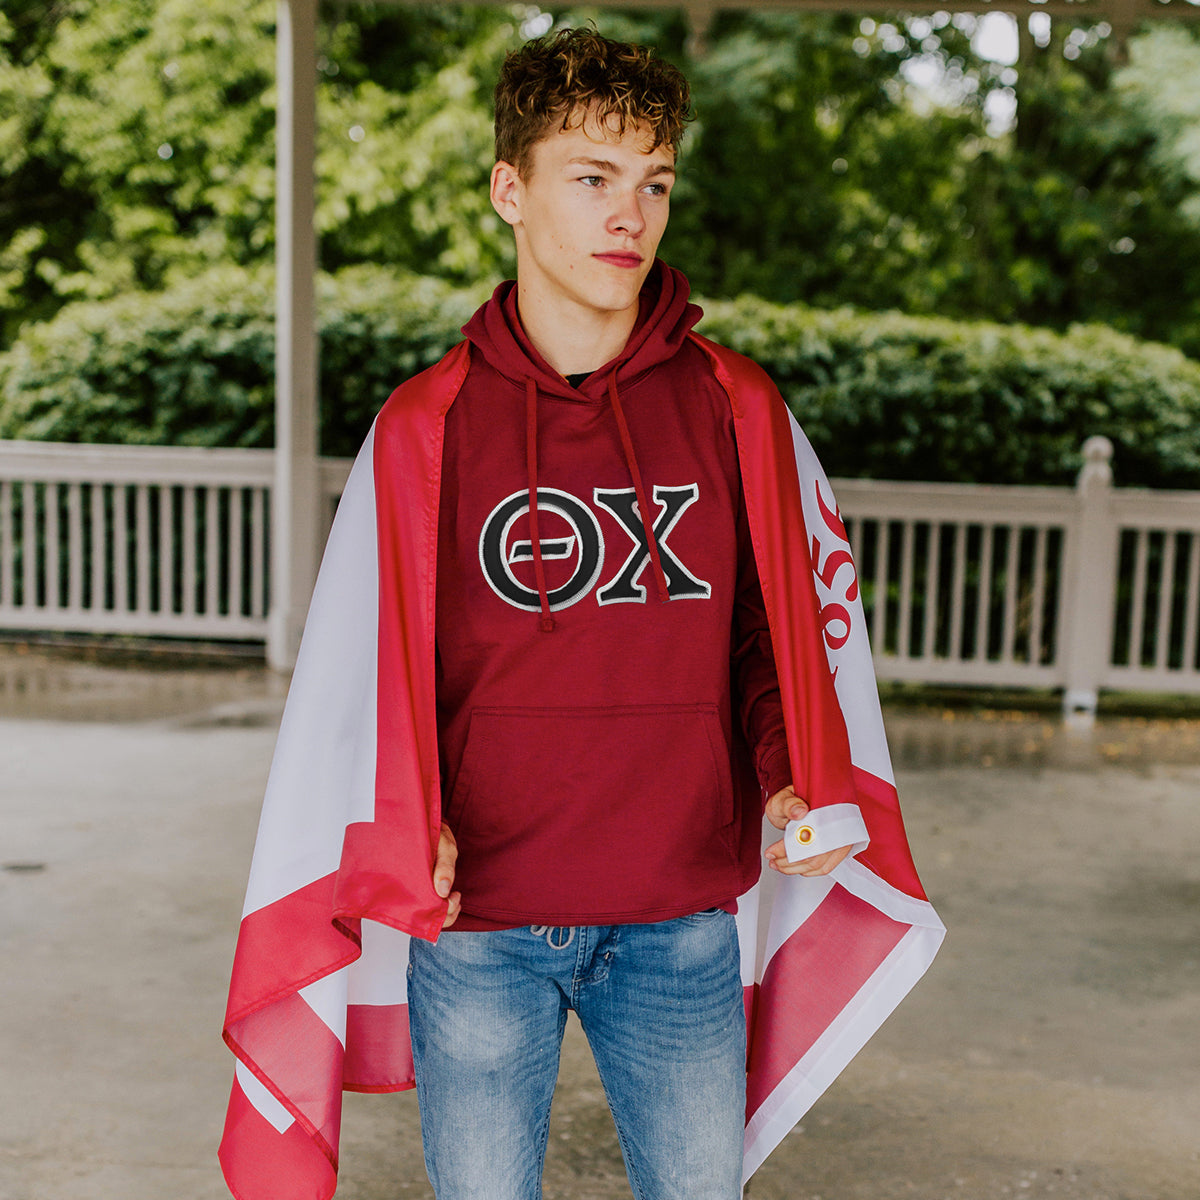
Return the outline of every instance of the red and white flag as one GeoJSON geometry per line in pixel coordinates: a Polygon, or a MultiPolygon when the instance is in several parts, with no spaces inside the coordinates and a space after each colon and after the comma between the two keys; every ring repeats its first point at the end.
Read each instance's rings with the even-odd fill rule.
{"type": "MultiPolygon", "coordinates": [[[[220,1155],[228,1186],[240,1200],[328,1200],[336,1186],[342,1091],[398,1091],[414,1085],[405,1000],[408,937],[436,938],[446,908],[430,881],[440,819],[434,672],[434,572],[443,420],[469,366],[466,344],[398,390],[378,419],[350,475],[322,562],[270,772],[238,940],[223,1034],[238,1060],[220,1155]]],[[[738,921],[749,1030],[745,1172],[747,1179],[863,1045],[929,966],[945,931],[917,881],[898,809],[853,561],[831,491],[811,448],[760,370],[748,361],[696,337],[731,400],[749,518],[778,665],[796,788],[814,806],[805,821],[805,855],[853,843],[856,852],[826,878],[769,876],[739,902],[738,921]]]]}
{"type": "MultiPolygon", "coordinates": [[[[854,852],[827,877],[781,877],[770,871],[740,903],[738,918],[750,1032],[743,1178],[747,1180],[885,1020],[930,965],[946,933],[918,880],[903,827],[883,724],[859,585],[845,528],[824,471],[801,428],[786,410],[765,374],[750,361],[698,338],[733,406],[746,502],[775,649],[796,790],[813,806],[804,824],[804,857],[852,844],[854,852]]],[[[779,832],[768,828],[766,841],[777,840],[779,832]]]]}

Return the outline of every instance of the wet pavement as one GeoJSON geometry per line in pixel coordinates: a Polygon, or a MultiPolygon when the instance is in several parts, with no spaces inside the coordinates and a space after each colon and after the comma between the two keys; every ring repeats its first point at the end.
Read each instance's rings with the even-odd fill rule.
{"type": "MultiPolygon", "coordinates": [[[[1200,721],[1178,717],[1103,719],[1089,727],[1038,713],[889,708],[886,715],[906,817],[923,880],[951,932],[931,972],[746,1188],[749,1200],[998,1200],[1007,1196],[1071,1200],[1198,1200],[1200,1173],[1200,721]]],[[[218,1034],[259,804],[285,688],[253,661],[130,660],[0,645],[0,1200],[216,1200],[227,1195],[214,1157],[233,1063],[218,1034]]],[[[630,1196],[602,1093],[577,1027],[569,1026],[545,1172],[547,1200],[613,1200],[630,1196]]],[[[421,1164],[414,1098],[347,1095],[340,1197],[351,1200],[431,1197],[421,1164]]]]}

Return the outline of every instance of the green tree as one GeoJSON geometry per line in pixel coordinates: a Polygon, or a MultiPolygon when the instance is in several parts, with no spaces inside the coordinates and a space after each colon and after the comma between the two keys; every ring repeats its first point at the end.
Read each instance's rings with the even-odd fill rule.
{"type": "Polygon", "coordinates": [[[1128,111],[1140,118],[1147,132],[1154,137],[1153,154],[1158,165],[1171,177],[1180,180],[1190,192],[1181,207],[1189,219],[1200,227],[1200,32],[1195,25],[1188,27],[1161,25],[1145,29],[1131,44],[1129,64],[1117,72],[1114,81],[1128,111]]]}
{"type": "Polygon", "coordinates": [[[8,330],[71,299],[104,297],[135,289],[161,287],[204,266],[223,262],[250,263],[270,254],[274,187],[271,109],[266,99],[273,84],[273,5],[267,0],[246,5],[224,0],[198,5],[186,0],[131,0],[101,5],[72,0],[47,5],[16,0],[0,28],[3,56],[0,73],[13,100],[12,117],[0,127],[0,152],[10,169],[0,200],[4,230],[0,297],[8,330]]]}
{"type": "Polygon", "coordinates": [[[489,204],[487,186],[493,155],[491,89],[504,55],[521,41],[519,23],[504,9],[442,5],[395,9],[356,5],[339,8],[322,29],[323,46],[319,64],[323,77],[319,100],[318,215],[322,261],[329,270],[355,263],[389,263],[461,283],[512,270],[512,237],[489,204]]]}
{"type": "MultiPolygon", "coordinates": [[[[1154,28],[1133,39],[1129,67],[1114,72],[1102,30],[1059,20],[1047,45],[1015,69],[984,61],[971,48],[972,17],[912,16],[885,21],[841,15],[723,12],[697,55],[682,17],[675,12],[554,7],[342,4],[323,9],[319,69],[318,226],[325,269],[372,263],[471,284],[512,270],[511,236],[487,203],[491,84],[504,52],[552,24],[594,19],[603,33],[653,42],[692,76],[700,118],[689,138],[665,253],[710,297],[751,292],[776,301],[1022,321],[1055,327],[1096,320],[1200,352],[1200,125],[1194,80],[1200,52],[1195,32],[1154,28]],[[1016,131],[997,132],[989,124],[989,100],[1015,84],[1020,94],[1016,131]],[[917,82],[921,71],[939,81],[933,91],[917,82]]],[[[0,21],[0,347],[10,344],[23,322],[45,319],[67,301],[174,287],[221,264],[269,266],[273,250],[273,21],[272,0],[111,0],[7,0],[0,21]]]]}
{"type": "MultiPolygon", "coordinates": [[[[1163,140],[1169,131],[1130,86],[1118,87],[1110,51],[1100,30],[1055,23],[1047,43],[1020,64],[1018,120],[1014,133],[982,149],[960,198],[973,249],[959,287],[947,291],[945,311],[1063,328],[1078,320],[1099,321],[1139,336],[1171,342],[1200,355],[1200,225],[1188,212],[1197,188],[1180,171],[1164,167],[1163,140]]],[[[1168,67],[1158,47],[1160,31],[1152,31],[1133,40],[1132,53],[1144,72],[1159,73],[1168,67]]],[[[948,247],[948,256],[965,258],[961,248],[948,247]]]]}
{"type": "MultiPolygon", "coordinates": [[[[23,321],[47,317],[65,302],[168,287],[221,264],[253,265],[270,262],[274,241],[274,4],[269,0],[128,0],[96,6],[87,0],[62,0],[49,7],[31,0],[12,0],[0,21],[0,248],[0,346],[9,342],[23,321]]],[[[414,8],[340,7],[323,23],[318,96],[318,221],[324,263],[333,268],[366,261],[388,262],[463,281],[503,270],[511,243],[486,199],[491,154],[489,85],[505,52],[520,41],[519,25],[504,8],[440,6],[414,8]]]]}
{"type": "Polygon", "coordinates": [[[64,267],[75,269],[79,265],[73,249],[79,238],[71,216],[87,205],[87,196],[68,183],[69,157],[43,135],[43,125],[53,101],[55,83],[45,55],[64,13],[62,6],[40,3],[36,0],[8,0],[0,14],[0,346],[6,345],[19,322],[49,316],[61,303],[55,284],[64,267]]]}

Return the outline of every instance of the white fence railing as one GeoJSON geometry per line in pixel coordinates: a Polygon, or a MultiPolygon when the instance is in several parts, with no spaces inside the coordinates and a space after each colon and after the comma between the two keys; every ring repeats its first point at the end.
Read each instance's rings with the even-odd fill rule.
{"type": "MultiPolygon", "coordinates": [[[[273,477],[273,451],[85,445],[0,441],[0,628],[253,640],[265,640],[270,596],[270,494],[273,477]]],[[[332,507],[347,472],[341,461],[322,462],[322,488],[332,507]]]]}
{"type": "MultiPolygon", "coordinates": [[[[1111,487],[1110,443],[1094,437],[1085,448],[1088,461],[1076,488],[1012,487],[843,480],[833,482],[858,565],[878,673],[883,679],[954,684],[1063,688],[1070,707],[1091,708],[1101,687],[1200,693],[1200,492],[1151,492],[1111,487]]],[[[62,445],[0,441],[0,628],[263,640],[269,605],[271,451],[62,445]]],[[[323,460],[320,484],[331,512],[349,467],[345,460],[323,460]]]]}
{"type": "Polygon", "coordinates": [[[1094,437],[1085,446],[1086,463],[1075,489],[841,480],[834,484],[859,570],[878,675],[889,680],[979,685],[1062,687],[1068,708],[1093,709],[1100,688],[1200,693],[1197,626],[1200,615],[1200,492],[1155,492],[1111,487],[1111,443],[1094,437]]]}

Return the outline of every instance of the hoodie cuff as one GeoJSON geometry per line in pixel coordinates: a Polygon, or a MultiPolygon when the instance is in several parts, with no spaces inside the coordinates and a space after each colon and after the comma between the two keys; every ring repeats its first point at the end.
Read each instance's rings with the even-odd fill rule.
{"type": "Polygon", "coordinates": [[[760,785],[764,790],[763,805],[765,810],[766,801],[778,792],[792,783],[792,773],[786,745],[762,756],[757,765],[757,773],[760,785]]]}
{"type": "Polygon", "coordinates": [[[785,853],[790,864],[847,846],[852,846],[852,854],[857,854],[869,845],[869,836],[858,805],[844,803],[831,805],[812,810],[799,820],[789,821],[784,832],[785,853]]]}

